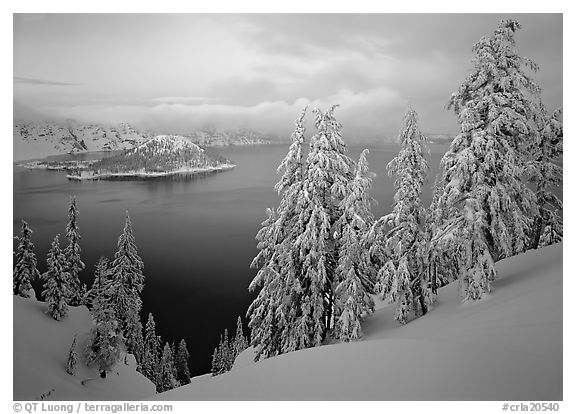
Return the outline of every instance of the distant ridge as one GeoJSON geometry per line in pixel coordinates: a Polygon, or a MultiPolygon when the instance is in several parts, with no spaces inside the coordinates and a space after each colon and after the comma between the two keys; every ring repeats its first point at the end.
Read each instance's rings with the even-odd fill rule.
{"type": "MultiPolygon", "coordinates": [[[[15,121],[13,128],[13,161],[19,161],[43,158],[55,155],[100,151],[110,151],[131,149],[153,138],[156,134],[149,131],[141,131],[126,123],[115,125],[91,124],[83,124],[69,119],[69,121],[60,123],[47,121],[15,121]]],[[[273,137],[249,129],[244,128],[236,130],[227,130],[222,132],[212,129],[191,132],[185,135],[191,142],[204,147],[217,147],[263,145],[270,144],[274,141],[273,137]]]]}

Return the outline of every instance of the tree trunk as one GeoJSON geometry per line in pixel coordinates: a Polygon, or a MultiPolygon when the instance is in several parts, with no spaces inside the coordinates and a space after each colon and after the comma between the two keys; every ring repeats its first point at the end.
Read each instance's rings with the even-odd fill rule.
{"type": "Polygon", "coordinates": [[[537,217],[536,217],[534,221],[533,234],[532,243],[530,247],[532,249],[538,249],[539,243],[541,237],[543,220],[542,218],[543,216],[543,210],[540,206],[538,214],[539,213],[537,217]]]}
{"type": "Polygon", "coordinates": [[[429,266],[431,278],[431,289],[433,294],[437,294],[437,278],[436,261],[435,256],[430,263],[429,266]]]}
{"type": "Polygon", "coordinates": [[[105,370],[101,370],[100,373],[100,377],[102,378],[106,378],[107,373],[106,372],[105,370]]]}

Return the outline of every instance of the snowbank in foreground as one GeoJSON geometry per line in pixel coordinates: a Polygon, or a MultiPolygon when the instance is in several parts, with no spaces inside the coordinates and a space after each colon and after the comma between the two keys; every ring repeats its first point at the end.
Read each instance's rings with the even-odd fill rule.
{"type": "Polygon", "coordinates": [[[150,381],[135,370],[135,361],[133,355],[128,355],[128,366],[120,361],[106,379],[101,379],[97,371],[86,367],[81,356],[81,351],[92,325],[91,318],[86,307],[70,307],[68,316],[63,321],[56,321],[45,314],[46,303],[14,296],[14,354],[13,383],[15,400],[36,400],[40,399],[53,400],[138,400],[155,394],[155,387],[150,381]],[[65,372],[67,356],[75,334],[77,334],[77,351],[79,358],[76,374],[72,376],[65,372]]]}
{"type": "Polygon", "coordinates": [[[462,304],[455,283],[440,289],[437,306],[427,315],[404,326],[398,325],[394,320],[392,306],[379,304],[378,310],[364,325],[365,339],[355,343],[330,345],[291,353],[250,364],[245,354],[241,355],[243,362],[236,365],[232,371],[216,377],[205,376],[194,378],[191,384],[154,396],[164,400],[548,400],[562,400],[562,243],[505,260],[497,264],[500,275],[489,298],[479,303],[462,304]]]}

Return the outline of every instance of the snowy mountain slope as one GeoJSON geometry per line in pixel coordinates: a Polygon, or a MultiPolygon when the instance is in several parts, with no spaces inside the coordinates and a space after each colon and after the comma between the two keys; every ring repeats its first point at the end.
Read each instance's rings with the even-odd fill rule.
{"type": "Polygon", "coordinates": [[[135,370],[135,361],[132,355],[128,355],[129,366],[121,361],[105,379],[100,378],[97,370],[86,367],[81,356],[81,351],[92,324],[88,310],[84,307],[70,307],[68,316],[63,321],[56,321],[45,314],[46,303],[14,296],[14,328],[13,335],[14,341],[13,396],[14,400],[40,400],[44,394],[46,400],[135,400],[142,399],[155,393],[155,386],[146,378],[135,370]],[[67,356],[75,334],[77,334],[77,352],[79,356],[76,373],[73,377],[65,372],[67,356]],[[85,385],[81,385],[83,380],[87,380],[85,385]]]}
{"type": "Polygon", "coordinates": [[[92,124],[86,125],[71,121],[65,125],[44,121],[42,122],[15,122],[13,126],[14,161],[25,160],[61,154],[91,151],[104,151],[128,149],[140,144],[154,136],[147,132],[140,132],[125,123],[114,126],[107,126],[92,124]]]}
{"type": "Polygon", "coordinates": [[[244,129],[237,130],[229,130],[221,132],[214,130],[206,130],[194,131],[185,135],[188,138],[193,142],[198,145],[206,147],[219,147],[238,146],[259,145],[272,144],[271,137],[252,130],[244,129]]]}
{"type": "Polygon", "coordinates": [[[462,303],[455,283],[440,289],[437,306],[428,314],[403,326],[394,321],[394,308],[379,302],[377,312],[364,324],[365,338],[355,343],[329,345],[295,352],[250,364],[247,349],[231,372],[215,377],[205,376],[194,378],[189,385],[157,395],[153,398],[170,400],[561,400],[563,363],[562,350],[562,243],[505,260],[497,264],[500,275],[489,298],[479,303],[462,303]]]}
{"type": "MultiPolygon", "coordinates": [[[[82,124],[75,121],[69,121],[64,124],[45,121],[37,122],[15,121],[13,128],[13,153],[14,161],[18,161],[42,158],[53,155],[82,152],[122,150],[134,148],[152,138],[155,135],[149,132],[139,131],[126,123],[110,126],[95,124],[82,124]]],[[[199,131],[194,131],[186,135],[187,139],[196,144],[206,147],[224,147],[231,146],[271,144],[270,137],[260,133],[246,129],[219,132],[215,130],[199,131]]]]}

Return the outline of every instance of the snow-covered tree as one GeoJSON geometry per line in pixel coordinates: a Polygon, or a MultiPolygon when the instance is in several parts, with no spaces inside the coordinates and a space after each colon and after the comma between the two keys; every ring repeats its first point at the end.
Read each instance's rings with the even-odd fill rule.
{"type": "Polygon", "coordinates": [[[503,20],[492,36],[483,38],[474,45],[473,71],[451,97],[449,105],[459,118],[461,132],[454,140],[441,162],[441,184],[443,191],[439,199],[438,208],[449,211],[449,219],[437,228],[434,238],[437,245],[460,246],[461,254],[458,258],[461,287],[466,300],[480,299],[490,291],[491,283],[497,273],[493,263],[500,259],[526,250],[530,243],[532,218],[536,210],[535,196],[522,178],[528,158],[527,150],[531,139],[537,134],[533,120],[535,105],[540,89],[523,69],[537,70],[536,63],[518,55],[515,46],[514,33],[520,29],[520,24],[513,20],[503,20]]]}
{"type": "Polygon", "coordinates": [[[234,353],[235,357],[245,350],[248,346],[248,342],[244,334],[242,321],[240,316],[238,316],[237,323],[237,327],[235,336],[233,344],[234,353]]]}
{"type": "Polygon", "coordinates": [[[111,266],[110,272],[112,276],[106,294],[120,324],[126,343],[127,351],[136,355],[140,355],[141,333],[141,327],[139,316],[142,305],[140,295],[144,286],[143,263],[137,252],[129,215],[126,212],[126,220],[123,232],[118,239],[118,248],[111,266]]]}
{"type": "Polygon", "coordinates": [[[392,213],[381,219],[392,229],[388,232],[386,244],[389,259],[379,271],[379,287],[384,298],[396,303],[395,319],[402,323],[407,323],[411,315],[418,316],[426,313],[430,300],[424,255],[426,244],[424,228],[426,213],[421,201],[422,190],[427,177],[428,163],[426,159],[427,150],[424,136],[420,130],[416,111],[410,106],[404,117],[399,137],[401,148],[398,155],[387,166],[388,174],[395,177],[395,193],[392,213]]]}
{"type": "Polygon", "coordinates": [[[342,215],[336,224],[340,239],[340,250],[338,256],[338,264],[334,281],[335,311],[335,337],[343,341],[358,340],[362,335],[360,323],[363,317],[373,312],[375,303],[370,295],[372,285],[371,280],[367,279],[367,269],[370,265],[367,261],[368,257],[364,251],[363,238],[374,220],[370,209],[371,200],[369,192],[374,174],[370,173],[366,156],[370,152],[366,149],[361,154],[357,165],[355,178],[349,183],[349,188],[340,205],[342,215]]]}
{"type": "Polygon", "coordinates": [[[21,236],[17,238],[19,242],[17,248],[13,273],[13,294],[28,298],[35,296],[31,283],[41,276],[37,268],[37,262],[34,250],[34,245],[31,240],[32,231],[26,221],[22,220],[22,227],[21,236]]]}
{"type": "Polygon", "coordinates": [[[558,162],[562,158],[563,148],[563,134],[562,109],[560,108],[550,114],[542,102],[540,102],[536,114],[535,120],[537,128],[537,135],[530,147],[531,158],[527,164],[526,169],[529,181],[535,185],[536,202],[538,206],[538,211],[533,223],[531,248],[535,249],[561,241],[563,236],[563,225],[562,214],[563,204],[554,191],[562,188],[562,181],[563,171],[562,164],[558,162]]]}
{"type": "Polygon", "coordinates": [[[47,271],[40,276],[44,281],[42,294],[48,306],[47,313],[56,320],[60,320],[67,315],[68,307],[68,301],[70,296],[69,281],[69,274],[65,271],[66,263],[66,259],[60,248],[59,241],[59,234],[53,240],[47,259],[47,271]]]}
{"type": "Polygon", "coordinates": [[[90,336],[85,351],[85,355],[88,366],[94,367],[98,369],[102,378],[106,378],[106,373],[112,369],[120,359],[120,355],[123,348],[123,338],[121,328],[113,310],[102,296],[98,296],[94,301],[92,313],[95,325],[90,332],[90,336]]]}
{"type": "Polygon", "coordinates": [[[212,376],[219,375],[229,371],[233,366],[236,355],[234,351],[234,344],[230,342],[227,329],[225,329],[223,338],[221,335],[220,341],[218,345],[215,349],[213,354],[212,365],[212,376]]]}
{"type": "Polygon", "coordinates": [[[341,126],[334,117],[335,106],[324,112],[315,109],[317,133],[311,138],[309,154],[303,162],[302,144],[304,140],[303,112],[296,122],[292,145],[286,158],[279,168],[285,171],[276,188],[281,197],[279,208],[267,210],[268,217],[257,236],[260,252],[253,262],[253,267],[259,267],[259,272],[250,286],[251,291],[262,285],[258,296],[249,308],[251,343],[256,351],[256,359],[319,345],[335,324],[335,274],[340,246],[334,227],[342,214],[340,204],[347,193],[348,187],[355,174],[355,162],[345,154],[346,150],[341,133],[341,126]]]}
{"type": "Polygon", "coordinates": [[[212,376],[216,376],[220,374],[221,358],[218,345],[214,349],[211,362],[211,372],[212,376]]]}
{"type": "Polygon", "coordinates": [[[229,371],[232,367],[235,357],[233,347],[230,341],[227,328],[225,329],[223,338],[221,344],[221,352],[223,364],[223,368],[225,372],[229,371]]]}
{"type": "Polygon", "coordinates": [[[425,226],[425,243],[422,256],[425,263],[426,278],[428,280],[432,301],[437,293],[438,288],[444,286],[453,281],[458,279],[459,273],[459,268],[458,261],[454,259],[460,256],[460,245],[452,243],[444,243],[441,247],[434,239],[437,229],[444,221],[449,219],[450,210],[443,209],[439,209],[438,205],[443,189],[439,184],[439,176],[434,184],[432,202],[426,211],[425,226]]]}
{"type": "Polygon", "coordinates": [[[156,333],[156,325],[152,313],[149,313],[145,329],[143,355],[141,364],[141,370],[142,374],[153,382],[158,385],[159,360],[160,342],[156,333]]]}
{"type": "Polygon", "coordinates": [[[143,262],[138,253],[133,232],[131,221],[127,211],[124,229],[118,240],[117,245],[118,249],[111,264],[111,272],[116,279],[120,278],[128,288],[139,294],[141,293],[144,287],[143,262]]]}
{"type": "Polygon", "coordinates": [[[98,296],[105,294],[108,288],[110,280],[110,276],[108,268],[108,260],[105,256],[101,256],[95,266],[94,279],[91,288],[87,292],[85,296],[83,301],[86,306],[90,309],[92,308],[94,299],[98,296]]]}
{"type": "Polygon", "coordinates": [[[74,375],[76,371],[76,366],[78,357],[76,349],[76,335],[74,335],[73,341],[69,351],[66,366],[66,372],[71,375],[74,375]]]}
{"type": "Polygon", "coordinates": [[[133,354],[138,365],[141,365],[144,349],[143,327],[138,314],[134,312],[129,312],[124,329],[125,344],[128,351],[133,354]]]}
{"type": "Polygon", "coordinates": [[[162,392],[167,391],[176,387],[179,385],[174,375],[174,361],[170,345],[166,342],[163,349],[162,355],[160,361],[160,383],[158,384],[157,391],[162,392]]]}
{"type": "Polygon", "coordinates": [[[186,343],[184,339],[182,339],[179,344],[175,355],[176,377],[177,381],[182,385],[190,383],[190,373],[188,363],[189,358],[189,354],[186,343]]]}
{"type": "Polygon", "coordinates": [[[75,196],[71,196],[68,212],[68,222],[66,228],[66,237],[68,241],[68,245],[64,250],[64,254],[66,258],[66,270],[69,275],[70,279],[69,285],[70,289],[70,297],[69,304],[72,306],[77,306],[81,304],[84,294],[84,287],[79,278],[79,273],[86,267],[80,258],[81,249],[78,242],[81,238],[77,221],[78,213],[75,196]]]}
{"type": "Polygon", "coordinates": [[[298,202],[299,220],[299,228],[303,230],[296,239],[295,247],[299,253],[303,266],[302,289],[300,307],[302,315],[299,319],[299,330],[303,347],[319,345],[334,322],[334,277],[338,259],[338,252],[341,241],[334,237],[333,226],[341,216],[340,205],[347,192],[350,182],[354,176],[355,162],[346,155],[346,148],[341,136],[341,126],[334,117],[334,111],[337,106],[333,106],[326,112],[315,110],[316,117],[315,121],[317,132],[310,140],[310,149],[306,162],[306,173],[304,178],[303,193],[298,202]]]}
{"type": "MultiPolygon", "coordinates": [[[[251,343],[256,349],[256,360],[297,349],[294,330],[290,330],[297,313],[298,286],[300,282],[301,264],[298,254],[293,250],[293,244],[301,229],[297,226],[298,218],[297,203],[303,187],[302,181],[304,170],[303,148],[305,129],[303,124],[306,112],[305,107],[297,119],[295,129],[292,135],[292,143],[286,156],[278,168],[278,172],[285,171],[275,187],[281,198],[278,209],[267,209],[268,218],[262,223],[262,227],[256,237],[260,251],[251,264],[252,268],[259,268],[257,275],[251,283],[249,289],[253,291],[261,287],[257,297],[249,307],[247,315],[250,319],[248,325],[251,330],[251,343]]],[[[219,361],[221,356],[216,349],[215,360],[219,361]]]]}

